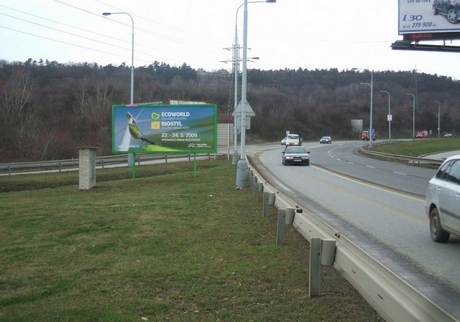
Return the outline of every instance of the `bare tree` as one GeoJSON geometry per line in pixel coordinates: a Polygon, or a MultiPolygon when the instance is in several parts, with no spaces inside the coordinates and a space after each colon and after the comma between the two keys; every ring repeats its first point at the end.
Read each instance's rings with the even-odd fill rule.
{"type": "Polygon", "coordinates": [[[1,102],[0,109],[1,116],[7,119],[14,118],[19,118],[23,114],[27,104],[30,103],[32,95],[32,88],[30,78],[30,73],[24,70],[20,70],[15,72],[13,76],[4,84],[2,92],[1,91],[0,102],[1,102]]]}

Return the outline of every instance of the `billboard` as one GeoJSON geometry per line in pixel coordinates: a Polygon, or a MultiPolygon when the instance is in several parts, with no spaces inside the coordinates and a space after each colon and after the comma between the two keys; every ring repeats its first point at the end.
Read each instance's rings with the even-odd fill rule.
{"type": "Polygon", "coordinates": [[[157,105],[142,104],[138,105],[112,105],[112,153],[156,153],[160,154],[177,153],[217,153],[217,106],[209,104],[183,105],[157,105]]]}
{"type": "Polygon", "coordinates": [[[418,33],[443,33],[460,32],[460,4],[460,0],[399,0],[399,12],[398,16],[399,20],[398,27],[398,31],[399,35],[418,33]]]}

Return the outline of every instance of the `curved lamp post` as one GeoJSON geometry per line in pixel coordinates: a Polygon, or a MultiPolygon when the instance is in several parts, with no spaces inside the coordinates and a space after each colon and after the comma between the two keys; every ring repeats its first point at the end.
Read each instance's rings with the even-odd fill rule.
{"type": "MultiPolygon", "coordinates": [[[[373,88],[374,84],[373,79],[373,72],[372,70],[370,71],[371,77],[371,82],[369,83],[358,83],[361,85],[366,85],[370,86],[370,117],[369,134],[368,132],[369,138],[369,148],[371,151],[372,147],[372,141],[373,137],[372,133],[373,127],[373,121],[372,123],[373,117],[373,88]]],[[[354,68],[351,70],[362,70],[364,69],[354,68]]]]}
{"type": "MultiPolygon", "coordinates": [[[[243,40],[242,74],[241,115],[241,152],[240,159],[237,164],[237,171],[236,184],[237,188],[243,188],[247,186],[249,181],[249,176],[248,169],[245,152],[246,124],[246,109],[248,104],[247,99],[247,53],[248,47],[247,43],[248,27],[248,14],[247,7],[249,1],[245,0],[243,4],[244,6],[244,17],[243,40]]],[[[276,0],[268,0],[264,2],[271,3],[276,3],[276,0]]]]}
{"type": "MultiPolygon", "coordinates": [[[[129,13],[125,12],[105,12],[101,15],[106,16],[118,14],[124,14],[129,16],[131,20],[132,24],[132,34],[131,41],[132,39],[131,50],[131,69],[130,90],[130,105],[133,105],[134,93],[134,20],[132,16],[129,13]]],[[[128,164],[129,166],[134,165],[135,160],[134,159],[134,155],[135,154],[132,153],[128,154],[128,164]]]]}
{"type": "MultiPolygon", "coordinates": [[[[238,72],[240,68],[240,46],[238,42],[238,13],[242,6],[246,5],[246,1],[245,3],[240,4],[236,10],[235,17],[235,43],[233,46],[233,58],[234,86],[233,111],[236,111],[238,104],[238,72]]],[[[237,117],[236,114],[233,118],[233,158],[232,163],[233,165],[237,164],[238,160],[238,148],[237,150],[238,140],[237,117]]],[[[248,1],[247,0],[247,4],[254,3],[276,3],[276,0],[266,0],[264,1],[248,1]]],[[[247,59],[260,59],[257,57],[252,58],[247,59]]],[[[243,118],[241,116],[241,123],[243,118]]],[[[243,127],[241,125],[241,130],[243,127]]],[[[241,152],[243,155],[243,150],[241,152]]],[[[247,19],[247,16],[244,17],[247,19]]]]}
{"type": "Polygon", "coordinates": [[[134,20],[132,16],[129,13],[125,12],[104,12],[102,15],[106,16],[118,14],[124,14],[129,16],[131,20],[132,24],[132,34],[131,63],[131,75],[130,94],[130,104],[132,105],[133,104],[134,88],[133,90],[134,84],[134,20]]]}

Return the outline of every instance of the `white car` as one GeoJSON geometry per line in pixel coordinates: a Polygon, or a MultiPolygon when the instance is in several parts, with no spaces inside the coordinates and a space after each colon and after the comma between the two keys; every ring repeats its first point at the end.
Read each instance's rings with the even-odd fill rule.
{"type": "Polygon", "coordinates": [[[302,145],[302,141],[299,135],[297,134],[288,134],[286,138],[285,146],[300,146],[302,145]]]}
{"type": "Polygon", "coordinates": [[[436,242],[442,243],[447,242],[451,234],[460,236],[460,155],[456,155],[448,158],[443,162],[433,178],[429,181],[426,193],[426,200],[425,204],[426,214],[428,216],[431,238],[436,242]]]}

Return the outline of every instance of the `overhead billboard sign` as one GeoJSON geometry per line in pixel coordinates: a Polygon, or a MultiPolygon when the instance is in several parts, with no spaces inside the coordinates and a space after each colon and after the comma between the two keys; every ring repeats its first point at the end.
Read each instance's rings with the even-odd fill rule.
{"type": "Polygon", "coordinates": [[[398,31],[399,35],[417,33],[456,33],[460,32],[460,4],[460,0],[399,0],[399,16],[398,31]]]}
{"type": "Polygon", "coordinates": [[[175,153],[217,153],[217,105],[204,104],[188,105],[157,105],[142,104],[138,105],[112,105],[112,153],[156,153],[160,154],[175,153]]]}

